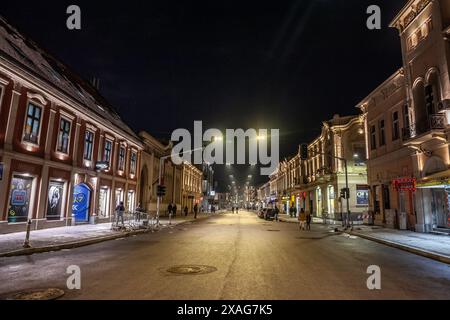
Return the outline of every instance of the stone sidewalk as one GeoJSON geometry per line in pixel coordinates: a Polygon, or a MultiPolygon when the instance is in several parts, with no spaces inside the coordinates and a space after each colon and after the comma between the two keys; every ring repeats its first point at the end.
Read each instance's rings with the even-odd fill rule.
{"type": "MultiPolygon", "coordinates": [[[[354,225],[353,230],[349,231],[343,230],[342,226],[342,222],[338,221],[330,224],[327,220],[327,225],[335,226],[341,231],[369,240],[393,247],[442,262],[450,264],[450,236],[415,232],[402,230],[398,230],[376,226],[358,225],[354,225]]],[[[298,219],[283,215],[278,218],[281,222],[297,223],[298,219]]],[[[313,217],[313,223],[318,224],[323,224],[323,219],[313,217]]]]}
{"type": "Polygon", "coordinates": [[[373,226],[355,226],[350,233],[363,238],[374,241],[420,255],[450,264],[450,236],[426,233],[421,233],[403,230],[398,230],[373,226]]]}
{"type": "MultiPolygon", "coordinates": [[[[138,228],[119,231],[112,230],[111,223],[102,223],[100,224],[87,224],[38,230],[32,230],[30,233],[30,242],[31,248],[23,248],[26,232],[21,232],[5,234],[0,234],[0,257],[23,255],[44,252],[73,248],[134,235],[151,231],[151,230],[138,228]]],[[[171,219],[171,224],[175,225],[195,220],[192,214],[186,217],[181,216],[171,219]]],[[[169,226],[169,219],[166,217],[160,217],[161,228],[165,228],[169,226]]],[[[213,215],[198,214],[198,219],[204,219],[213,215]]]]}

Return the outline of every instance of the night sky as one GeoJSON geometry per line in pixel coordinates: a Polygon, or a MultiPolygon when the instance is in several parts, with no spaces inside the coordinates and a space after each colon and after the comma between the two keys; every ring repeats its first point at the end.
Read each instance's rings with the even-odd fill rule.
{"type": "MultiPolygon", "coordinates": [[[[58,58],[89,80],[93,76],[100,78],[100,90],[135,131],[145,130],[156,136],[169,138],[175,128],[192,128],[194,120],[202,120],[205,128],[279,128],[281,133],[280,142],[280,160],[294,153],[300,143],[309,141],[319,134],[321,121],[331,118],[335,114],[357,114],[356,104],[402,65],[398,32],[387,25],[406,1],[326,0],[256,1],[137,1],[129,0],[121,3],[109,1],[2,1],[0,12],[8,21],[58,58]],[[71,4],[80,5],[82,13],[82,30],[72,32],[66,28],[66,7],[71,4]],[[382,8],[382,30],[369,31],[366,27],[366,8],[373,3],[382,8]]],[[[229,181],[222,176],[232,174],[240,181],[244,181],[248,174],[253,174],[253,183],[263,182],[268,178],[258,176],[258,171],[245,166],[230,169],[216,168],[222,189],[229,181]]]]}

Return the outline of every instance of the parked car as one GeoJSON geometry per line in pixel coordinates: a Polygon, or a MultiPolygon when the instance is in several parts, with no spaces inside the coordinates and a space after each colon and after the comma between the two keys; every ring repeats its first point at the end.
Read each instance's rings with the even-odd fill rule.
{"type": "Polygon", "coordinates": [[[275,209],[267,209],[266,213],[265,211],[264,219],[267,220],[274,220],[275,218],[275,209]]]}
{"type": "Polygon", "coordinates": [[[265,213],[266,215],[267,208],[262,208],[264,209],[259,210],[257,214],[259,218],[260,218],[264,219],[265,217],[265,213]]]}

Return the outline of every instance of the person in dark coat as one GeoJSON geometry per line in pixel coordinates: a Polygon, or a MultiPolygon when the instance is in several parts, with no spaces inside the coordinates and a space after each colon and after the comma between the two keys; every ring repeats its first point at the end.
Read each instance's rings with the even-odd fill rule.
{"type": "Polygon", "coordinates": [[[194,208],[194,219],[198,218],[197,217],[198,210],[198,206],[199,205],[195,204],[193,210],[194,208]]]}
{"type": "Polygon", "coordinates": [[[188,208],[186,205],[184,208],[184,213],[186,217],[188,214],[188,208]]]}
{"type": "Polygon", "coordinates": [[[169,216],[170,215],[172,214],[172,204],[169,204],[168,207],[167,211],[169,216]]]}
{"type": "Polygon", "coordinates": [[[174,204],[172,208],[173,216],[175,217],[176,216],[177,208],[176,204],[174,204]]]}

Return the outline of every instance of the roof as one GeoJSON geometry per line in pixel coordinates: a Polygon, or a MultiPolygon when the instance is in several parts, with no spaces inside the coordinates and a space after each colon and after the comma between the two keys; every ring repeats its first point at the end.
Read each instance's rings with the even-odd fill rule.
{"type": "Polygon", "coordinates": [[[66,65],[47,52],[33,41],[21,33],[7,22],[5,18],[0,15],[0,60],[6,60],[45,82],[65,95],[79,103],[83,107],[99,116],[105,121],[113,126],[118,128],[134,138],[139,139],[133,130],[129,127],[122,120],[117,112],[105,98],[87,81],[73,71],[66,65]]]}

